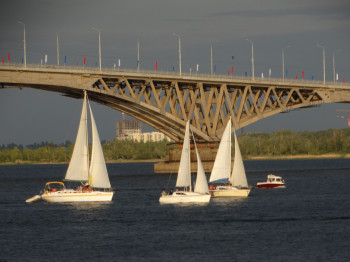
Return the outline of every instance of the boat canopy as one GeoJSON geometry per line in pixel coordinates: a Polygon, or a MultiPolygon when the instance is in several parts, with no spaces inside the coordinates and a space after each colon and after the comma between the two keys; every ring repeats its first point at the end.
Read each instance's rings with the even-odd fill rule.
{"type": "Polygon", "coordinates": [[[224,183],[228,182],[229,179],[227,178],[223,178],[225,179],[220,179],[213,181],[210,182],[212,183],[224,183]]]}
{"type": "Polygon", "coordinates": [[[52,182],[47,182],[46,185],[55,184],[59,184],[64,186],[64,183],[59,181],[50,181],[52,182]]]}

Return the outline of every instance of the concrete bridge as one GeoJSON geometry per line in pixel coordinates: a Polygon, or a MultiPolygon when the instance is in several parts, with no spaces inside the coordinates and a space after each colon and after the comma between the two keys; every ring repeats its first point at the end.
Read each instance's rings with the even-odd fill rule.
{"type": "Polygon", "coordinates": [[[238,129],[269,116],[298,108],[312,107],[323,103],[350,102],[350,85],[301,80],[287,80],[268,78],[255,78],[255,80],[241,76],[231,76],[208,74],[191,74],[171,72],[142,71],[128,70],[88,68],[82,67],[28,65],[24,68],[22,64],[1,64],[0,69],[0,88],[32,88],[61,93],[66,96],[77,98],[83,98],[83,90],[87,90],[91,100],[125,113],[155,128],[177,142],[181,142],[184,134],[185,122],[190,119],[192,129],[198,142],[214,142],[219,141],[225,126],[231,115],[233,121],[233,128],[238,129]]]}

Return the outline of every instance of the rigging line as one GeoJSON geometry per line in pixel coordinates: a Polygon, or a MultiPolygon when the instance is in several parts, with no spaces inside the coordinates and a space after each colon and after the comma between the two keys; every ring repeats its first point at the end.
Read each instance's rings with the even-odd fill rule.
{"type": "Polygon", "coordinates": [[[166,189],[170,188],[169,187],[169,185],[171,177],[171,172],[170,174],[167,185],[166,189]]]}

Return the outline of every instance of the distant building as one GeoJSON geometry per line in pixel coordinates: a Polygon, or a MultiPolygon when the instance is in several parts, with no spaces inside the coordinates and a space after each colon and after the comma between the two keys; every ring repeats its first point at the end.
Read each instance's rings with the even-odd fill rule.
{"type": "Polygon", "coordinates": [[[122,113],[123,117],[123,120],[116,123],[116,138],[119,140],[128,139],[128,137],[132,134],[136,134],[141,133],[141,122],[137,120],[125,120],[125,115],[126,114],[122,113]]]}
{"type": "Polygon", "coordinates": [[[151,142],[155,142],[165,140],[166,140],[170,142],[172,140],[163,134],[164,133],[158,132],[147,132],[145,133],[135,133],[128,136],[128,139],[139,142],[146,142],[150,141],[151,142]]]}
{"type": "Polygon", "coordinates": [[[149,142],[147,141],[154,142],[161,141],[165,139],[170,142],[172,140],[163,134],[164,133],[158,132],[150,132],[142,133],[141,130],[141,122],[137,120],[125,120],[125,116],[123,112],[122,114],[123,116],[123,120],[116,123],[116,139],[119,140],[131,140],[139,142],[149,142]]]}

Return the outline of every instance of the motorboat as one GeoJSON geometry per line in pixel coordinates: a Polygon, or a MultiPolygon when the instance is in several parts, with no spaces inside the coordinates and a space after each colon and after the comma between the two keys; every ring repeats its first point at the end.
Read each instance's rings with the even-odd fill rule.
{"type": "Polygon", "coordinates": [[[256,187],[259,188],[285,188],[285,182],[282,178],[282,177],[274,175],[275,174],[268,174],[266,182],[258,182],[256,187]]]}

